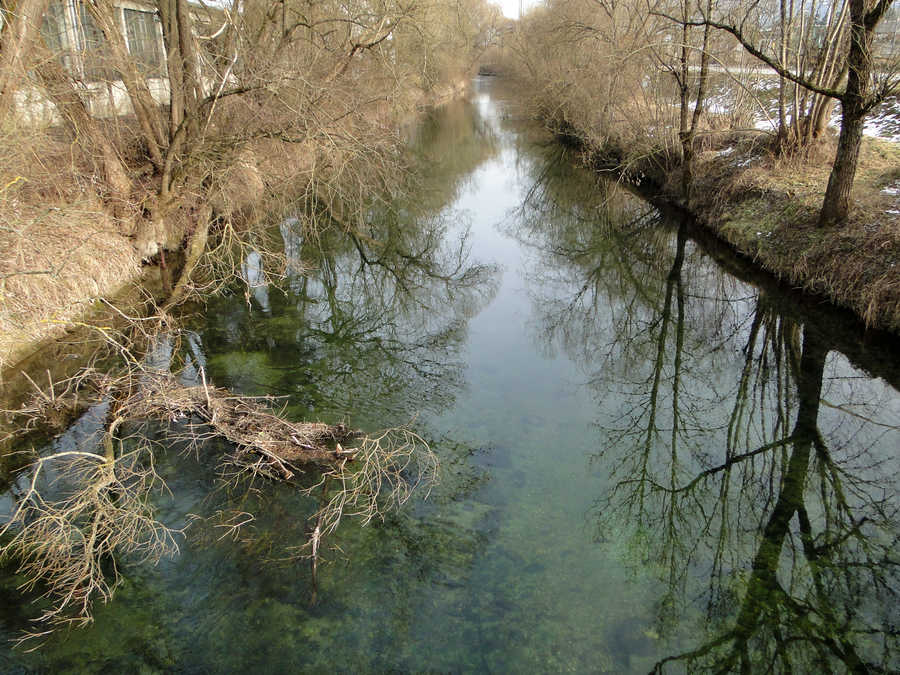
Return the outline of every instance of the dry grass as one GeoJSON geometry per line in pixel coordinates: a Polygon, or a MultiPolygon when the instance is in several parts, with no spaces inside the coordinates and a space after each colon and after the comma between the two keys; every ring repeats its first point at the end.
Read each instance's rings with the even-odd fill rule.
{"type": "Polygon", "coordinates": [[[24,356],[28,342],[37,342],[60,333],[64,324],[78,319],[96,296],[109,294],[137,275],[139,263],[129,242],[120,232],[120,225],[107,215],[98,197],[98,189],[78,147],[62,140],[60,128],[20,127],[8,120],[0,132],[0,372],[24,356]]]}
{"type": "Polygon", "coordinates": [[[828,297],[832,302],[855,311],[868,325],[900,332],[900,147],[892,142],[865,138],[853,194],[854,202],[848,222],[838,228],[819,228],[816,223],[829,174],[832,148],[828,146],[818,151],[819,157],[776,159],[760,148],[736,141],[726,155],[720,150],[706,153],[699,158],[692,210],[732,245],[766,269],[795,286],[828,297]]]}
{"type": "Polygon", "coordinates": [[[71,204],[38,206],[32,203],[27,205],[13,193],[0,205],[0,370],[5,369],[23,355],[23,347],[59,333],[65,325],[80,318],[97,297],[111,294],[138,275],[140,263],[129,240],[121,234],[99,207],[86,199],[71,204]]]}

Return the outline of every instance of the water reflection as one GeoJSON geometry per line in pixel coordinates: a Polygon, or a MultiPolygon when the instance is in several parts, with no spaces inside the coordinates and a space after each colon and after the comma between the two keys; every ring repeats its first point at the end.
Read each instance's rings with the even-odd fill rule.
{"type": "MultiPolygon", "coordinates": [[[[315,240],[307,239],[298,245],[297,255],[306,273],[290,275],[284,287],[272,293],[258,281],[248,302],[215,301],[202,337],[214,356],[208,361],[212,379],[244,393],[286,395],[289,404],[322,415],[362,415],[368,410],[390,409],[402,414],[440,410],[449,404],[461,382],[459,350],[465,338],[467,320],[490,298],[494,290],[494,267],[471,262],[464,228],[444,214],[426,217],[405,213],[394,213],[368,224],[365,233],[324,232],[315,240]],[[258,305],[270,318],[261,318],[252,311],[258,305]],[[259,295],[265,289],[264,304],[259,295]]],[[[369,419],[381,427],[385,420],[369,419]]]]}
{"type": "MultiPolygon", "coordinates": [[[[204,343],[209,375],[214,382],[248,394],[282,395],[289,417],[340,420],[368,429],[404,424],[419,414],[416,426],[450,406],[464,385],[462,350],[470,318],[494,295],[496,268],[478,263],[469,251],[467,219],[447,206],[476,164],[492,154],[494,146],[466,108],[448,110],[450,126],[429,123],[419,132],[428,154],[453,146],[463,151],[449,167],[426,162],[416,174],[415,199],[381,203],[370,210],[367,221],[351,230],[335,228],[304,234],[297,219],[287,219],[278,225],[289,263],[284,284],[268,288],[268,309],[254,293],[241,299],[241,290],[213,303],[197,330],[204,343]]],[[[441,458],[441,481],[427,500],[366,529],[342,527],[327,554],[316,607],[308,607],[308,571],[287,561],[306,536],[308,505],[284,490],[206,496],[202,513],[262,513],[236,540],[218,541],[221,531],[211,527],[179,568],[177,598],[184,615],[197,617],[202,626],[192,626],[192,653],[180,652],[177,662],[215,670],[328,670],[375,671],[423,663],[415,648],[421,629],[415,610],[435,587],[458,596],[488,535],[477,524],[486,516],[483,508],[460,514],[455,504],[469,497],[484,482],[484,474],[469,461],[474,449],[445,438],[429,439],[441,458]],[[356,617],[368,628],[347,630],[348,617],[356,617]],[[212,584],[236,587],[228,593],[211,593],[212,584]],[[196,577],[212,581],[198,597],[196,577]],[[248,635],[247,624],[260,627],[258,635],[248,635]]]]}
{"type": "Polygon", "coordinates": [[[603,183],[592,201],[570,191],[570,181],[557,180],[559,156],[540,161],[531,198],[523,207],[517,235],[543,257],[531,278],[538,333],[549,350],[558,346],[580,365],[602,411],[596,425],[600,446],[592,461],[613,476],[611,487],[597,499],[594,512],[599,543],[626,536],[634,565],[653,568],[666,589],[659,599],[654,631],[669,648],[652,667],[657,672],[770,672],[896,671],[900,665],[897,637],[898,548],[897,449],[900,445],[900,418],[896,390],[856,368],[815,322],[779,313],[766,292],[727,275],[688,236],[688,223],[671,222],[615,185],[603,183]]]}
{"type": "Polygon", "coordinates": [[[268,292],[268,286],[265,280],[265,274],[262,256],[257,251],[252,250],[244,258],[241,269],[242,274],[242,278],[251,294],[265,313],[270,313],[271,309],[268,292]]]}
{"type": "MultiPolygon", "coordinates": [[[[271,672],[380,669],[420,661],[414,647],[419,629],[411,610],[433,586],[459,590],[487,536],[479,524],[487,509],[470,509],[461,518],[455,505],[484,482],[484,472],[469,461],[474,450],[469,445],[428,436],[442,461],[441,482],[427,500],[366,529],[342,528],[323,557],[318,606],[308,607],[311,582],[307,562],[292,557],[308,537],[306,517],[315,505],[288,487],[255,484],[252,489],[223,489],[215,470],[218,452],[211,442],[192,458],[179,457],[179,447],[161,449],[156,461],[172,492],[158,498],[159,517],[172,526],[186,525],[192,513],[209,520],[194,521],[180,555],[153,570],[117,561],[128,578],[111,605],[96,608],[95,623],[72,640],[60,633],[36,654],[0,652],[0,670],[31,668],[93,672],[265,670],[271,672]],[[350,615],[367,617],[368,632],[354,632],[351,647],[338,657],[333,647],[350,615]],[[235,537],[226,527],[235,515],[256,515],[235,537]]],[[[269,260],[252,251],[241,260],[241,280],[226,297],[211,301],[206,315],[187,330],[159,335],[149,351],[146,366],[180,373],[183,381],[198,382],[201,367],[210,382],[245,394],[282,395],[288,417],[345,421],[372,430],[411,422],[426,435],[422,418],[448,407],[464,385],[461,351],[469,320],[494,294],[496,268],[478,262],[470,252],[466,217],[448,207],[474,166],[495,152],[493,141],[465,104],[448,109],[450,124],[428,123],[418,134],[426,155],[461,149],[449,166],[424,160],[403,202],[384,201],[370,209],[368,220],[352,231],[332,227],[308,236],[293,217],[281,221],[271,234],[282,239],[287,262],[283,283],[271,284],[269,260]]],[[[27,616],[7,611],[0,619],[0,634],[7,638],[27,626],[27,616]]],[[[0,589],[15,587],[14,569],[0,576],[0,589]]],[[[64,446],[73,442],[69,432],[57,441],[64,446]]]]}

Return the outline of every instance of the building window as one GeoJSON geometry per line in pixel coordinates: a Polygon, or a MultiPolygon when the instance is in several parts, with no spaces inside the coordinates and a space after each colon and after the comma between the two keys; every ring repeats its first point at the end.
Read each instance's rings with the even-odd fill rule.
{"type": "Polygon", "coordinates": [[[110,80],[119,79],[113,66],[108,46],[104,35],[91,16],[84,4],[79,4],[77,33],[83,62],[84,78],[88,81],[110,80]]]}
{"type": "Polygon", "coordinates": [[[65,12],[66,8],[62,2],[51,2],[48,7],[41,24],[41,34],[45,45],[51,52],[58,53],[64,51],[68,46],[65,23],[65,12]]]}
{"type": "Polygon", "coordinates": [[[67,70],[71,70],[71,60],[70,48],[66,17],[67,9],[66,3],[56,0],[50,3],[43,17],[40,30],[44,45],[60,62],[67,70]]]}
{"type": "Polygon", "coordinates": [[[162,63],[161,52],[159,43],[158,18],[155,13],[125,8],[124,15],[129,50],[139,68],[146,73],[159,73],[162,63]]]}

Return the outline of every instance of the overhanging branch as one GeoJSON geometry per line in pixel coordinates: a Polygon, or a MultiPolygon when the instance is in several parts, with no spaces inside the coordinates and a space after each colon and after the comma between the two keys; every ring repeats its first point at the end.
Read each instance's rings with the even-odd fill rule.
{"type": "Polygon", "coordinates": [[[679,24],[696,27],[709,26],[729,33],[734,36],[747,52],[770,67],[778,74],[788,80],[813,92],[842,101],[845,94],[843,91],[819,85],[797,74],[792,72],[777,61],[760,50],[747,39],[739,27],[706,19],[697,21],[685,21],[661,12],[651,12],[656,15],[679,24]]]}

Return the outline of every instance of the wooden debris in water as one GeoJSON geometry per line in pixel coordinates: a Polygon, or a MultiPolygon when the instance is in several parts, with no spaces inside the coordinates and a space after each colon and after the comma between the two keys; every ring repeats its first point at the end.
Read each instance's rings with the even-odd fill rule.
{"type": "Polygon", "coordinates": [[[194,419],[209,427],[213,435],[223,438],[235,445],[235,461],[242,465],[255,465],[256,471],[289,480],[296,471],[295,464],[313,464],[332,466],[353,458],[354,451],[343,450],[340,444],[362,435],[342,424],[332,425],[316,422],[293,422],[276,415],[255,399],[236,395],[224,389],[207,386],[183,386],[170,375],[151,376],[137,396],[125,401],[118,414],[129,419],[145,418],[172,421],[194,419]]]}

